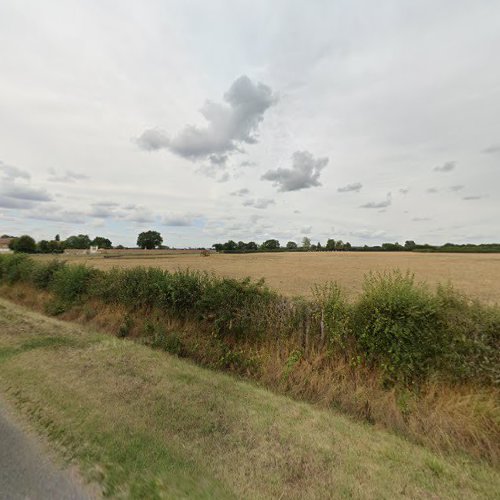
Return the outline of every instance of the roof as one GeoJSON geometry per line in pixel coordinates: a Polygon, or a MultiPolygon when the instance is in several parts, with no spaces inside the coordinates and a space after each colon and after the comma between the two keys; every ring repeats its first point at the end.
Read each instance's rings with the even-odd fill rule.
{"type": "Polygon", "coordinates": [[[0,238],[0,246],[8,246],[10,243],[14,238],[0,238]]]}

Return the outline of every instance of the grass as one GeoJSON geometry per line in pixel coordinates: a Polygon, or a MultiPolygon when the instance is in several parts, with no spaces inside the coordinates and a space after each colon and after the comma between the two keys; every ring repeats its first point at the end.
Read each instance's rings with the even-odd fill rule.
{"type": "Polygon", "coordinates": [[[457,454],[444,457],[369,425],[353,422],[341,415],[292,400],[223,374],[212,372],[170,355],[130,342],[99,334],[78,326],[47,318],[0,299],[0,388],[65,454],[68,459],[77,463],[86,477],[101,482],[106,495],[135,498],[392,498],[403,496],[414,498],[495,498],[500,488],[500,474],[492,467],[457,454]]]}
{"type": "MultiPolygon", "coordinates": [[[[201,257],[198,251],[191,253],[164,253],[160,251],[149,252],[137,250],[135,254],[125,251],[112,251],[118,255],[124,256],[116,258],[104,258],[109,255],[87,256],[70,256],[62,255],[58,257],[76,263],[85,263],[104,270],[116,266],[127,268],[139,265],[159,267],[166,270],[187,269],[214,272],[220,275],[241,279],[249,276],[254,279],[265,278],[269,286],[288,296],[310,296],[313,285],[327,281],[335,281],[341,285],[351,297],[357,296],[362,290],[364,275],[370,271],[383,271],[395,269],[408,270],[414,273],[419,281],[425,281],[432,285],[451,281],[461,291],[484,302],[493,303],[500,303],[500,254],[451,254],[396,252],[392,253],[382,252],[328,252],[239,254],[212,254],[209,258],[201,257]]],[[[39,255],[37,259],[53,259],[48,255],[39,255]]]]}

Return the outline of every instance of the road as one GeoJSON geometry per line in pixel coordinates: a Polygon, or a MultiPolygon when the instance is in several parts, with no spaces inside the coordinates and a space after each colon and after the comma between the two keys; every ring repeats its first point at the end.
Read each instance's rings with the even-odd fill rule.
{"type": "Polygon", "coordinates": [[[0,500],[63,500],[88,500],[96,496],[90,495],[72,474],[57,467],[49,457],[36,437],[22,427],[5,403],[0,398],[0,500]]]}

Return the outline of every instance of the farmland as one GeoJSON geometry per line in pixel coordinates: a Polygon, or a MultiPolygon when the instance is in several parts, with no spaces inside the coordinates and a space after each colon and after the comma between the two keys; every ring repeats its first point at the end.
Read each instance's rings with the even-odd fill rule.
{"type": "MultiPolygon", "coordinates": [[[[105,270],[115,267],[131,268],[137,266],[147,266],[158,267],[171,271],[188,268],[194,270],[213,272],[219,275],[237,278],[250,277],[256,279],[264,278],[270,287],[288,296],[310,296],[312,285],[328,281],[337,281],[350,297],[355,296],[361,291],[364,275],[371,271],[382,271],[394,269],[409,270],[415,274],[417,280],[427,282],[432,285],[450,282],[460,290],[473,297],[487,303],[500,303],[500,254],[446,254],[403,252],[375,252],[371,253],[349,252],[267,253],[243,254],[213,254],[209,257],[202,257],[198,251],[189,252],[135,251],[116,251],[105,255],[87,256],[65,255],[57,257],[72,263],[84,263],[105,270]]],[[[36,257],[44,260],[54,258],[44,255],[36,257]]]]}

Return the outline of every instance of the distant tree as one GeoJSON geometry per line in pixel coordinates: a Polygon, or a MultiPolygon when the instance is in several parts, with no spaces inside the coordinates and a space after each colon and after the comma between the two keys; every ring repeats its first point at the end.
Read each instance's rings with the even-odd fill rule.
{"type": "Polygon", "coordinates": [[[212,248],[215,249],[216,252],[221,252],[223,249],[223,244],[219,243],[216,243],[212,245],[212,248]]]}
{"type": "Polygon", "coordinates": [[[315,252],[317,250],[317,246],[315,244],[311,244],[310,249],[310,251],[315,252]]]}
{"type": "Polygon", "coordinates": [[[55,239],[55,241],[60,242],[60,235],[58,234],[56,234],[55,239]]]}
{"type": "Polygon", "coordinates": [[[288,243],[287,241],[286,248],[289,250],[294,250],[298,248],[298,247],[297,243],[293,241],[289,241],[288,243]]]}
{"type": "Polygon", "coordinates": [[[417,245],[416,244],[413,240],[407,240],[404,246],[405,250],[410,251],[411,251],[415,249],[417,245]]]}
{"type": "Polygon", "coordinates": [[[223,250],[226,251],[233,251],[237,249],[238,247],[236,242],[232,240],[228,240],[228,242],[224,243],[223,246],[223,250]]]}
{"type": "Polygon", "coordinates": [[[269,239],[262,243],[261,248],[267,250],[274,250],[279,248],[280,246],[280,244],[278,240],[274,239],[269,239]]]}
{"type": "Polygon", "coordinates": [[[337,251],[341,251],[344,250],[344,244],[342,240],[337,240],[335,244],[335,248],[337,251]]]}
{"type": "Polygon", "coordinates": [[[16,252],[23,253],[34,253],[36,250],[36,242],[31,236],[27,235],[23,235],[18,238],[13,239],[9,244],[9,248],[16,252]]]}
{"type": "Polygon", "coordinates": [[[162,245],[163,239],[160,233],[156,231],[150,230],[148,231],[142,232],[138,235],[137,242],[137,246],[143,249],[153,249],[162,245]]]}
{"type": "Polygon", "coordinates": [[[247,243],[247,249],[253,251],[258,250],[258,246],[256,242],[250,241],[251,242],[247,243]]]}
{"type": "Polygon", "coordinates": [[[37,248],[38,252],[43,253],[50,253],[50,242],[47,240],[40,240],[37,244],[37,248]]]}
{"type": "Polygon", "coordinates": [[[247,249],[247,244],[245,242],[241,241],[240,240],[237,244],[237,249],[243,251],[247,249]]]}
{"type": "Polygon", "coordinates": [[[383,243],[382,246],[382,250],[387,251],[400,251],[404,250],[404,247],[397,242],[395,243],[383,243]]]}
{"type": "Polygon", "coordinates": [[[307,237],[303,237],[302,242],[302,249],[309,251],[311,248],[311,240],[307,237]]]}
{"type": "Polygon", "coordinates": [[[123,245],[120,244],[115,247],[115,248],[121,250],[125,248],[123,245]]]}
{"type": "Polygon", "coordinates": [[[107,249],[111,249],[112,247],[112,242],[108,239],[104,237],[100,237],[98,236],[93,239],[90,245],[94,246],[98,246],[98,248],[107,249]]]}
{"type": "Polygon", "coordinates": [[[346,242],[344,245],[344,250],[351,250],[352,248],[352,244],[351,246],[350,242],[346,242]]]}
{"type": "Polygon", "coordinates": [[[88,235],[80,234],[76,236],[71,236],[66,239],[63,243],[64,248],[73,249],[87,249],[91,246],[91,241],[88,235]]]}
{"type": "Polygon", "coordinates": [[[316,246],[316,250],[319,251],[323,251],[323,248],[320,242],[318,242],[316,246]]]}
{"type": "Polygon", "coordinates": [[[334,251],[335,249],[335,240],[333,239],[328,239],[326,244],[325,249],[328,251],[334,251]]]}

